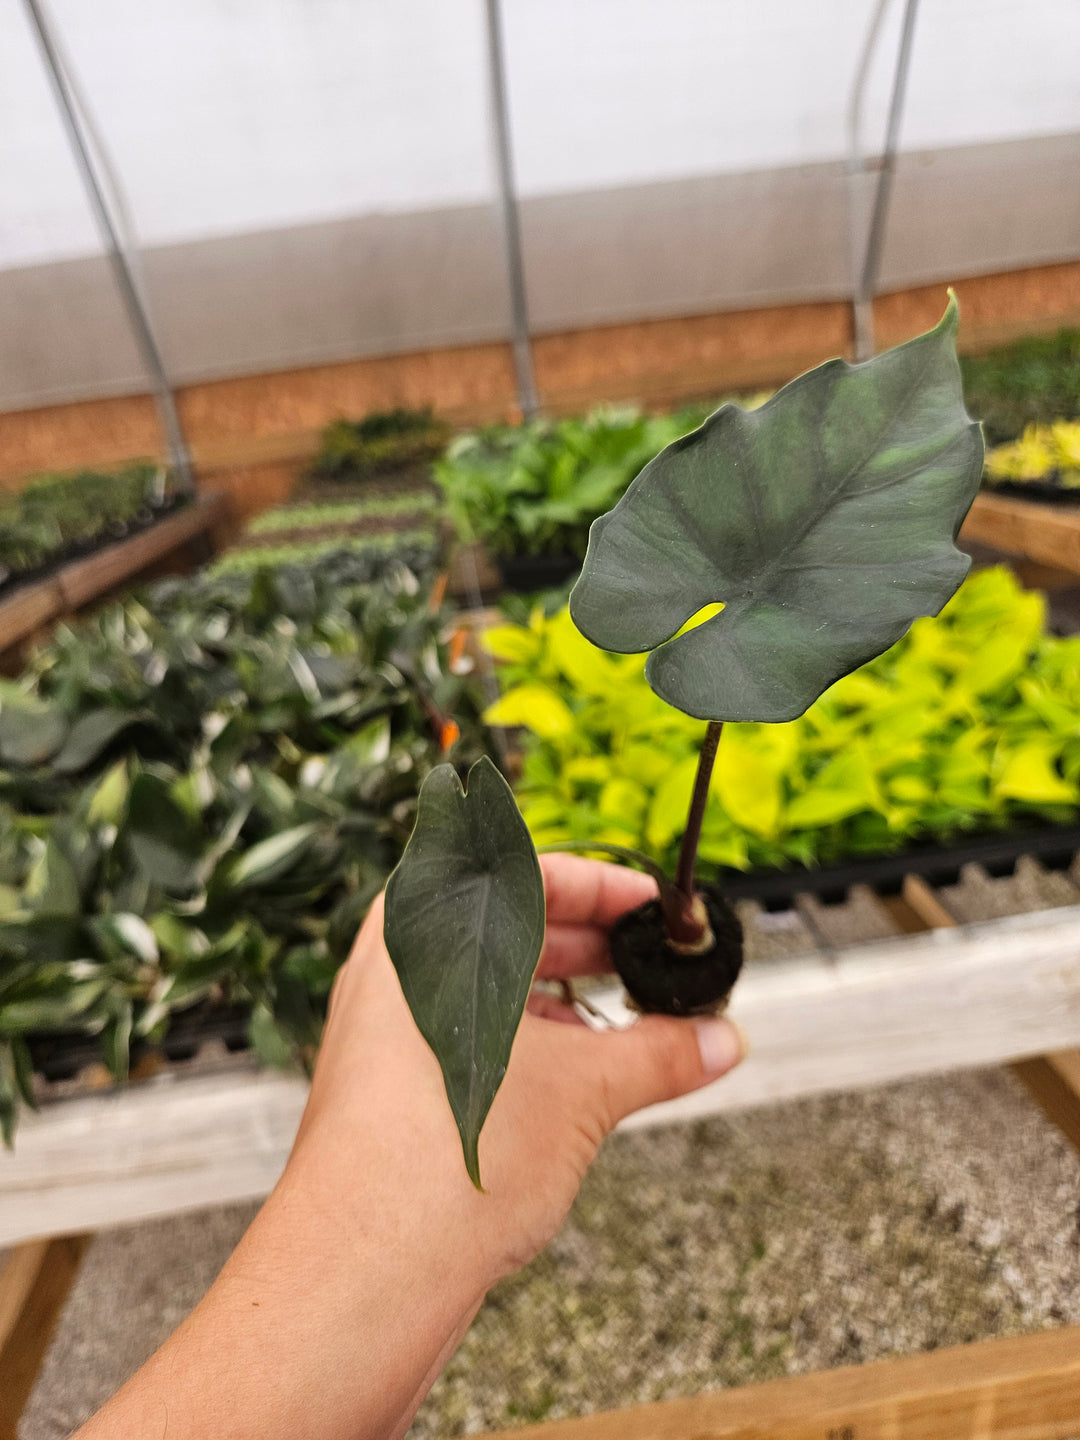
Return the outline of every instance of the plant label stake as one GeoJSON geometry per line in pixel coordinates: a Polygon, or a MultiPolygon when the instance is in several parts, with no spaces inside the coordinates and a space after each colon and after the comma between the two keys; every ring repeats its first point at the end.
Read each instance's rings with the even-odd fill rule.
{"type": "MultiPolygon", "coordinates": [[[[661,897],[620,920],[611,933],[612,960],[637,1008],[687,1016],[723,1004],[742,966],[741,926],[723,896],[695,886],[695,864],[708,785],[724,721],[784,722],[799,717],[831,684],[895,644],[917,617],[936,615],[958,588],[971,563],[954,542],[981,480],[982,432],[965,411],[955,344],[959,311],[952,295],[936,328],[859,366],[835,359],[799,377],[754,412],[728,404],[647,464],[614,509],[593,523],[581,576],[570,597],[570,612],[580,631],[598,647],[620,653],[649,653],[645,675],[656,695],[707,724],[675,878],[657,874],[661,897]]],[[[488,762],[477,762],[465,796],[450,766],[435,769],[422,789],[415,830],[387,891],[386,942],[414,1017],[441,1063],[471,1176],[479,1184],[477,1140],[510,1052],[543,942],[543,892],[532,843],[508,789],[488,762]]],[[[618,853],[658,873],[648,857],[587,841],[581,848],[618,853]]]]}

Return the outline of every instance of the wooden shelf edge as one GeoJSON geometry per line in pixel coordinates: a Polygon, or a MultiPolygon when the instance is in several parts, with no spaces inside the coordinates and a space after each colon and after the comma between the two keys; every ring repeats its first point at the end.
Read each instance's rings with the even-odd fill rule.
{"type": "Polygon", "coordinates": [[[0,604],[0,651],[7,650],[62,615],[78,610],[183,544],[209,531],[222,520],[226,506],[225,498],[217,494],[198,495],[189,506],[140,533],[102,549],[83,559],[70,562],[48,579],[20,588],[0,604]]]}
{"type": "Polygon", "coordinates": [[[708,1394],[490,1434],[489,1440],[696,1440],[862,1440],[1021,1440],[1067,1440],[1080,1427],[1080,1326],[1029,1335],[999,1339],[708,1394]]]}
{"type": "Polygon", "coordinates": [[[1074,509],[983,492],[977,496],[961,530],[961,538],[992,546],[1007,554],[1026,557],[1057,569],[1080,574],[1080,504],[1074,509]]]}

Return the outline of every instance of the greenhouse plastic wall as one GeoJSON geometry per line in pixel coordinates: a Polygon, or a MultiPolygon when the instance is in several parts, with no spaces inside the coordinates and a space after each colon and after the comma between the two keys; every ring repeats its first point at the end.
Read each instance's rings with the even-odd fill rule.
{"type": "MultiPolygon", "coordinates": [[[[494,210],[483,6],[474,0],[271,0],[239,5],[234,0],[52,0],[49,11],[127,191],[160,340],[174,380],[185,381],[507,337],[510,308],[494,210]]],[[[852,279],[847,220],[845,107],[874,0],[756,0],[504,0],[508,82],[531,321],[537,332],[851,295],[852,279]]],[[[897,179],[879,280],[883,289],[1076,258],[1080,250],[1080,90],[1075,83],[1080,7],[1070,0],[926,0],[919,13],[897,179]]],[[[10,409],[142,389],[145,380],[20,6],[0,8],[0,407],[10,409]]],[[[881,142],[902,4],[892,4],[870,81],[864,127],[869,149],[881,142]]]]}

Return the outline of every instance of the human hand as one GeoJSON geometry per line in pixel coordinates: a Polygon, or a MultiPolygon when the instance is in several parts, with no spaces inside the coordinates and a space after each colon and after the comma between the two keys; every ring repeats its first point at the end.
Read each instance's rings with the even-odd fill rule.
{"type": "MultiPolygon", "coordinates": [[[[486,1193],[477,1193],[468,1178],[438,1063],[414,1025],[382,939],[382,898],[373,907],[336,986],[307,1108],[285,1174],[203,1301],[168,1341],[81,1432],[78,1440],[134,1440],[167,1432],[170,1440],[196,1440],[208,1434],[250,1440],[401,1440],[425,1394],[465,1332],[492,1281],[527,1262],[558,1229],[603,1138],[626,1113],[714,1080],[740,1060],[743,1041],[730,1022],[643,1018],[627,1031],[595,1034],[552,997],[534,997],[517,1035],[507,1073],[480,1139],[486,1193]]],[[[563,979],[607,970],[606,930],[619,915],[652,896],[652,881],[626,869],[566,855],[543,857],[549,923],[539,975],[563,979]]]]}
{"type": "MultiPolygon", "coordinates": [[[[468,1236],[478,1285],[483,1288],[530,1260],[557,1231],[602,1140],[627,1113],[713,1081],[739,1062],[743,1052],[742,1034],[726,1019],[678,1020],[646,1016],[626,1031],[597,1033],[584,1026],[570,1008],[551,995],[533,994],[515,1042],[508,1070],[480,1138],[485,1193],[477,1194],[467,1176],[437,1062],[412,1021],[382,939],[383,906],[378,898],[337,981],[307,1110],[290,1166],[316,1165],[326,1175],[326,1155],[356,1201],[358,1177],[378,1173],[399,1212],[417,1208],[417,1226],[436,1208],[443,1216],[456,1216],[461,1236],[468,1236]]],[[[538,978],[566,979],[610,971],[606,933],[616,918],[655,895],[655,882],[635,871],[571,855],[542,856],[548,921],[538,978]]]]}

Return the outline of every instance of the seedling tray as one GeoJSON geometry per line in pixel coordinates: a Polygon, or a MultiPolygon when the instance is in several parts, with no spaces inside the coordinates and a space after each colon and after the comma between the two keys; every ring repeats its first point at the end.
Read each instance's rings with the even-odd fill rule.
{"type": "Polygon", "coordinates": [[[913,845],[892,854],[865,856],[818,868],[798,867],[741,871],[721,866],[716,879],[729,899],[750,899],[759,902],[766,910],[777,911],[793,907],[797,894],[809,892],[825,904],[842,904],[851,886],[862,883],[882,896],[900,893],[905,875],[916,874],[935,886],[955,884],[964,865],[979,864],[994,878],[1011,874],[1021,856],[1033,856],[1048,870],[1066,870],[1080,848],[1080,825],[1017,829],[1013,831],[976,835],[948,844],[913,845]]]}
{"type": "Polygon", "coordinates": [[[1052,478],[1042,480],[1018,481],[984,482],[984,493],[1001,495],[1021,500],[1036,501],[1065,506],[1080,506],[1080,487],[1066,487],[1052,478]]]}

